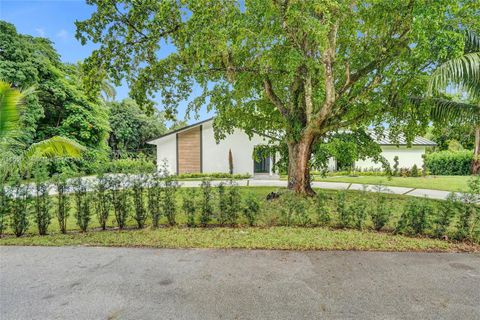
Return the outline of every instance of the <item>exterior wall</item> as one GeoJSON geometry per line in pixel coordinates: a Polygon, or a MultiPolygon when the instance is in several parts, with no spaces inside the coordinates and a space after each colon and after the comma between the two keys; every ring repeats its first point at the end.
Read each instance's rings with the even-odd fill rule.
{"type": "MultiPolygon", "coordinates": [[[[413,146],[410,148],[403,146],[398,147],[394,146],[382,146],[382,155],[387,159],[392,167],[394,163],[394,157],[397,156],[399,157],[399,168],[411,168],[416,164],[418,168],[421,168],[423,163],[422,155],[425,153],[425,146],[413,146]]],[[[373,162],[370,158],[365,160],[360,160],[355,163],[355,168],[367,169],[374,168],[382,168],[381,164],[373,162]]]]}
{"type": "Polygon", "coordinates": [[[242,131],[236,129],[233,134],[229,135],[217,144],[214,137],[213,121],[211,121],[203,124],[202,136],[203,152],[203,172],[206,173],[223,172],[228,173],[229,169],[228,155],[229,149],[231,149],[233,158],[233,174],[249,174],[253,176],[254,172],[253,151],[255,146],[268,143],[265,139],[255,134],[250,141],[249,137],[242,131]]]}
{"type": "Polygon", "coordinates": [[[176,134],[171,134],[173,135],[166,136],[150,143],[156,144],[157,152],[157,169],[161,169],[164,163],[165,162],[170,173],[177,173],[176,158],[176,154],[177,150],[176,145],[176,134]]]}
{"type": "Polygon", "coordinates": [[[191,129],[181,132],[177,134],[177,138],[178,148],[177,152],[178,159],[177,163],[178,167],[177,169],[179,174],[186,173],[198,173],[202,172],[201,163],[201,126],[198,126],[191,129]]]}

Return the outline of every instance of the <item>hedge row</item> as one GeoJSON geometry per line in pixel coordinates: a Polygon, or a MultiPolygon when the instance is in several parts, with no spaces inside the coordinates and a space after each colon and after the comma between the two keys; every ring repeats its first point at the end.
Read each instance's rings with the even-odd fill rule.
{"type": "Polygon", "coordinates": [[[471,171],[471,164],[473,160],[473,152],[469,151],[459,151],[455,152],[449,151],[441,151],[426,155],[426,165],[431,174],[436,175],[469,175],[471,171]]]}

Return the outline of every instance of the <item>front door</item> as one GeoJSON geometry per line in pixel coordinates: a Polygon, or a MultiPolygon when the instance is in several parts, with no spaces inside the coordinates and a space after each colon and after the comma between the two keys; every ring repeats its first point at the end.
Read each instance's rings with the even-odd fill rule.
{"type": "Polygon", "coordinates": [[[263,158],[254,160],[254,173],[270,173],[270,157],[265,157],[263,158]]]}

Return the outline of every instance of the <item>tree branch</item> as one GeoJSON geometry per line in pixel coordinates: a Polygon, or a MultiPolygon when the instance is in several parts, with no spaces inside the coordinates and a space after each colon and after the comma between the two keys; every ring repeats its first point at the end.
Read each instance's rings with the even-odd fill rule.
{"type": "Polygon", "coordinates": [[[280,99],[275,93],[273,90],[272,84],[269,78],[265,76],[264,83],[264,89],[266,94],[269,99],[276,107],[283,116],[287,116],[288,114],[288,110],[280,99]]]}

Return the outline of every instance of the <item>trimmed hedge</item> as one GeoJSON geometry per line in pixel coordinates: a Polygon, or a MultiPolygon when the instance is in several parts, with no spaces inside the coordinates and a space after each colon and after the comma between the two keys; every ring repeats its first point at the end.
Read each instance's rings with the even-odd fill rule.
{"type": "Polygon", "coordinates": [[[436,175],[469,175],[470,173],[472,160],[473,160],[473,151],[459,151],[455,152],[449,151],[441,151],[426,155],[426,165],[431,174],[436,175]]]}

